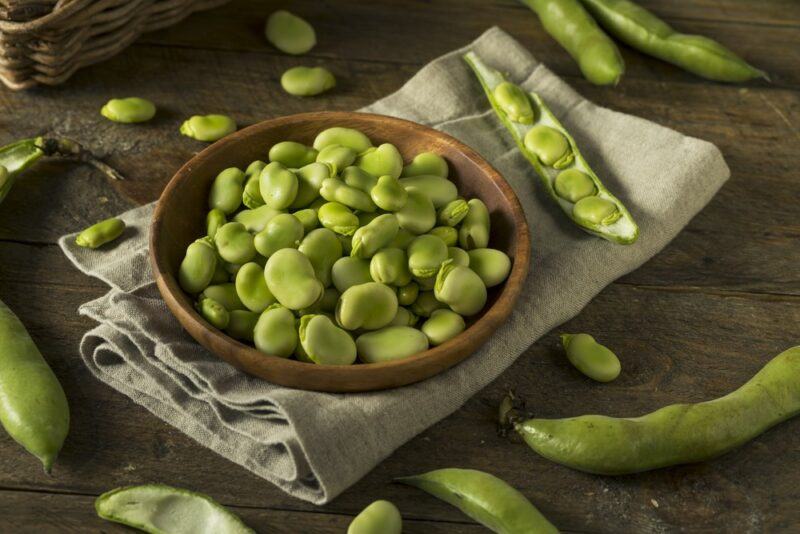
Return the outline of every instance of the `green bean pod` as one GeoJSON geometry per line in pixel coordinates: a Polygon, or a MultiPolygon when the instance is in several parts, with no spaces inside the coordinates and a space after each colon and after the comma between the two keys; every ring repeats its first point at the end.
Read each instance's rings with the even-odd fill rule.
{"type": "Polygon", "coordinates": [[[625,70],[624,62],[615,43],[602,30],[582,6],[579,0],[519,0],[536,13],[545,29],[572,57],[577,63],[585,78],[596,85],[617,85],[625,70]]]}
{"type": "Polygon", "coordinates": [[[489,67],[473,52],[469,52],[464,57],[483,87],[489,101],[517,144],[520,151],[532,165],[548,193],[569,218],[585,231],[601,238],[621,244],[632,244],[638,237],[638,226],[622,202],[615,197],[603,184],[582,156],[573,138],[561,124],[538,94],[528,92],[536,119],[533,125],[514,122],[502,110],[495,100],[493,93],[494,88],[507,81],[501,73],[489,67]]]}
{"type": "Polygon", "coordinates": [[[456,507],[468,516],[494,532],[504,534],[557,534],[558,530],[547,520],[525,496],[502,480],[488,473],[469,469],[448,468],[431,471],[421,475],[397,478],[398,482],[419,488],[456,507]]]}
{"type": "Polygon", "coordinates": [[[58,380],[19,319],[4,303],[0,300],[0,424],[13,439],[41,461],[46,472],[50,471],[69,430],[69,410],[66,397],[58,380]]]}
{"type": "Polygon", "coordinates": [[[617,475],[639,472],[674,465],[705,461],[723,454],[751,440],[773,426],[800,414],[800,345],[778,354],[742,387],[722,397],[701,403],[670,405],[640,417],[620,418],[592,415],[561,419],[531,419],[515,423],[515,428],[534,451],[551,460],[576,469],[596,474],[617,475]]]}
{"type": "Polygon", "coordinates": [[[122,220],[117,218],[109,218],[94,225],[84,230],[77,236],[75,241],[78,246],[95,249],[116,239],[124,232],[126,226],[122,220]]]}
{"type": "Polygon", "coordinates": [[[757,78],[769,79],[765,72],[752,66],[721,44],[705,36],[684,34],[677,32],[665,22],[646,9],[628,0],[580,0],[583,4],[607,31],[630,46],[652,56],[675,65],[704,78],[725,82],[741,82],[757,78]]]}

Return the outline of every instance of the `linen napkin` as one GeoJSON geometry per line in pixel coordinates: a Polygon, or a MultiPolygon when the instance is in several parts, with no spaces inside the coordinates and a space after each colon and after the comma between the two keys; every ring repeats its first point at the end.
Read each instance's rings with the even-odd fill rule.
{"type": "Polygon", "coordinates": [[[354,483],[406,441],[459,408],[470,397],[493,380],[544,333],[575,315],[607,284],[640,266],[668,243],[712,197],[730,175],[717,147],[645,120],[600,107],[584,99],[500,29],[492,28],[470,45],[435,60],[423,68],[397,92],[369,106],[366,111],[405,118],[442,130],[476,149],[510,181],[525,210],[531,230],[533,254],[529,277],[512,315],[487,344],[458,366],[421,383],[387,391],[357,394],[331,394],[301,391],[273,385],[234,369],[193,341],[168,311],[155,286],[147,259],[147,236],[153,205],[146,205],[122,214],[131,234],[110,250],[91,251],[74,246],[74,235],[64,236],[59,245],[81,271],[105,281],[112,288],[105,296],[81,306],[78,311],[100,323],[83,337],[79,350],[87,366],[99,378],[199,442],[299,498],[322,505],[354,483]],[[640,239],[632,246],[620,246],[585,234],[569,221],[542,191],[536,175],[492,111],[477,80],[461,58],[471,48],[486,62],[528,89],[539,92],[576,139],[587,160],[615,194],[622,199],[640,225],[640,239]]]}

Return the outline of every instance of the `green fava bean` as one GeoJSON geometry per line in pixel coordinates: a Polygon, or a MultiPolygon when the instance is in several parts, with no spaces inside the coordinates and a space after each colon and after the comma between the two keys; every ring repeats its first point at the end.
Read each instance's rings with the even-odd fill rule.
{"type": "Polygon", "coordinates": [[[298,333],[295,327],[295,315],[288,309],[278,304],[273,304],[261,313],[254,330],[254,344],[259,351],[270,355],[287,358],[294,353],[298,343],[298,333]]]}
{"type": "Polygon", "coordinates": [[[445,178],[431,175],[423,175],[399,179],[399,182],[405,189],[416,188],[428,197],[432,202],[435,208],[440,208],[457,199],[458,195],[457,189],[454,183],[445,178]]]}
{"type": "Polygon", "coordinates": [[[306,255],[314,268],[315,274],[318,280],[326,287],[332,283],[331,275],[332,267],[337,260],[341,258],[342,254],[342,246],[335,233],[327,228],[321,228],[312,231],[305,237],[299,247],[299,251],[306,255]]]}
{"type": "Polygon", "coordinates": [[[610,382],[617,378],[621,371],[621,365],[616,355],[606,347],[596,342],[594,338],[587,334],[562,334],[560,337],[568,359],[579,371],[588,377],[599,382],[610,382]]]}
{"type": "Polygon", "coordinates": [[[212,240],[214,239],[219,228],[227,223],[226,215],[222,210],[215,208],[208,212],[206,219],[207,237],[212,240]]]}
{"type": "Polygon", "coordinates": [[[471,199],[468,203],[469,207],[469,211],[463,221],[459,230],[459,246],[467,251],[475,248],[487,248],[490,234],[490,218],[488,210],[485,204],[479,199],[471,199]]]}
{"type": "Polygon", "coordinates": [[[458,241],[458,232],[455,228],[447,226],[438,226],[440,227],[435,227],[428,232],[429,235],[433,235],[440,238],[445,244],[449,247],[456,245],[458,241]]]}
{"type": "Polygon", "coordinates": [[[350,128],[338,127],[333,127],[322,131],[316,137],[313,143],[313,147],[319,151],[328,146],[333,145],[339,145],[351,148],[358,154],[363,152],[372,147],[372,143],[366,135],[358,130],[350,128]]]}
{"type": "Polygon", "coordinates": [[[397,287],[397,291],[398,303],[402,306],[407,306],[412,305],[416,301],[419,294],[419,287],[417,283],[411,282],[401,287],[397,287]]]}
{"type": "Polygon", "coordinates": [[[338,145],[329,145],[319,151],[316,160],[317,162],[324,163],[331,165],[334,170],[334,174],[340,170],[352,165],[356,159],[357,154],[353,149],[346,146],[338,145]]]}
{"type": "Polygon", "coordinates": [[[377,183],[378,179],[371,174],[354,165],[352,165],[343,169],[340,174],[341,179],[349,186],[356,188],[368,194],[370,193],[377,183]]]}
{"type": "Polygon", "coordinates": [[[212,114],[210,115],[200,116],[196,115],[186,120],[180,127],[180,132],[184,135],[200,141],[214,142],[237,130],[237,126],[234,120],[227,116],[219,114],[212,114]]]}
{"type": "Polygon", "coordinates": [[[422,332],[427,336],[431,345],[438,346],[455,337],[466,329],[466,325],[464,319],[458,314],[450,310],[443,309],[439,309],[432,312],[429,319],[426,320],[421,327],[422,332]]]}
{"type": "Polygon", "coordinates": [[[312,67],[298,66],[285,71],[281,78],[281,85],[286,92],[295,96],[315,96],[331,89],[336,86],[336,80],[333,74],[328,70],[322,67],[312,67]]]}
{"type": "Polygon", "coordinates": [[[230,319],[229,311],[220,303],[213,299],[204,297],[198,302],[197,309],[201,316],[209,323],[213,326],[221,330],[226,328],[230,319]]]}
{"type": "Polygon", "coordinates": [[[418,235],[426,233],[436,225],[436,212],[433,204],[429,197],[417,189],[413,188],[407,191],[407,203],[400,209],[395,212],[401,228],[418,235]]]}
{"type": "Polygon", "coordinates": [[[448,256],[448,249],[446,244],[437,236],[428,234],[418,237],[408,246],[408,253],[409,269],[415,277],[424,278],[429,278],[435,276],[443,262],[447,260],[448,256]]]}
{"type": "Polygon", "coordinates": [[[338,234],[351,237],[359,226],[359,219],[348,207],[338,202],[328,202],[319,208],[318,215],[321,224],[325,227],[332,230],[338,234]]]}
{"type": "Polygon", "coordinates": [[[418,322],[418,317],[406,308],[400,306],[391,322],[386,326],[413,326],[418,322]]]}
{"type": "Polygon", "coordinates": [[[583,172],[575,168],[571,168],[561,171],[556,177],[554,183],[554,188],[558,196],[573,203],[575,203],[586,197],[596,195],[598,190],[590,176],[583,172]]]}
{"type": "Polygon", "coordinates": [[[267,258],[279,250],[286,248],[297,248],[303,238],[304,230],[302,223],[293,215],[286,213],[282,213],[272,218],[267,224],[264,230],[255,235],[254,241],[254,245],[259,254],[267,258]]]}
{"type": "Polygon", "coordinates": [[[298,310],[309,307],[321,297],[324,290],[322,283],[316,278],[314,268],[310,261],[304,254],[293,248],[287,248],[276,251],[268,260],[265,269],[265,278],[269,289],[279,302],[284,306],[292,310],[298,310]]]}
{"type": "Polygon", "coordinates": [[[396,293],[386,285],[375,282],[369,282],[353,286],[344,291],[339,299],[335,312],[337,323],[347,330],[354,330],[358,329],[375,330],[387,325],[396,315],[398,305],[396,293]]]}
{"type": "Polygon", "coordinates": [[[212,184],[209,196],[209,209],[219,209],[226,214],[232,214],[241,206],[244,189],[245,174],[238,168],[232,167],[224,170],[217,175],[212,184]]]}
{"type": "Polygon", "coordinates": [[[379,177],[374,187],[370,191],[370,195],[373,202],[381,209],[386,211],[395,212],[403,208],[406,204],[408,197],[408,193],[398,180],[388,175],[379,177]]]}
{"type": "Polygon", "coordinates": [[[271,219],[283,212],[265,205],[257,208],[240,211],[233,218],[234,222],[238,222],[244,225],[247,230],[252,233],[258,233],[264,230],[264,229],[271,219]]]}
{"type": "Polygon", "coordinates": [[[461,315],[468,316],[476,314],[485,306],[487,299],[487,292],[485,284],[476,273],[467,267],[453,265],[452,260],[447,260],[442,266],[437,276],[434,292],[436,299],[448,305],[452,310],[461,315]]]}
{"type": "Polygon", "coordinates": [[[499,250],[487,248],[481,248],[468,251],[468,266],[472,270],[482,279],[487,288],[496,286],[505,281],[509,274],[511,269],[511,261],[507,254],[499,250]]]}
{"type": "Polygon", "coordinates": [[[235,281],[235,287],[237,295],[245,307],[254,312],[261,313],[268,307],[276,302],[276,299],[267,287],[264,272],[264,268],[255,262],[250,262],[242,266],[236,274],[235,281]]]}
{"type": "Polygon", "coordinates": [[[454,265],[461,265],[466,267],[470,267],[470,256],[468,252],[458,247],[448,247],[448,259],[452,260],[454,265]]]}
{"type": "Polygon", "coordinates": [[[70,416],[67,398],[58,380],[20,320],[4,303],[0,301],[0,424],[13,439],[41,461],[45,471],[49,473],[68,433],[70,416]]]}
{"type": "Polygon", "coordinates": [[[187,249],[186,254],[180,265],[178,274],[179,284],[183,290],[190,294],[196,294],[201,292],[210,284],[216,270],[217,258],[217,253],[213,245],[208,238],[195,240],[187,249]]]}
{"type": "Polygon", "coordinates": [[[434,294],[434,291],[420,291],[416,299],[411,306],[411,311],[415,314],[422,317],[429,317],[435,310],[447,308],[447,305],[437,300],[434,294]]]}
{"type": "Polygon", "coordinates": [[[148,121],[153,118],[156,112],[156,107],[151,101],[137,97],[130,97],[119,99],[111,99],[103,106],[100,112],[102,116],[114,122],[127,123],[139,123],[148,121]]]}
{"type": "Polygon", "coordinates": [[[529,97],[518,85],[505,81],[495,87],[493,92],[495,100],[499,106],[512,122],[524,124],[533,124],[534,120],[534,112],[529,97]]]}
{"type": "Polygon", "coordinates": [[[524,144],[527,150],[534,154],[544,165],[557,169],[561,169],[571,164],[574,159],[574,154],[566,137],[560,132],[554,128],[541,124],[535,126],[528,131],[524,138],[524,144]]]}
{"type": "Polygon", "coordinates": [[[370,258],[377,252],[388,245],[395,237],[399,229],[399,225],[396,217],[391,214],[384,214],[377,217],[367,224],[357,229],[353,235],[351,252],[351,256],[366,258],[370,258]]]}
{"type": "Polygon", "coordinates": [[[348,527],[347,534],[401,534],[402,528],[402,519],[399,511],[395,505],[388,501],[382,500],[378,500],[369,505],[360,513],[355,517],[348,527]]]}
{"type": "Polygon", "coordinates": [[[367,283],[373,281],[370,274],[370,261],[365,259],[348,256],[344,256],[336,261],[332,267],[331,274],[332,281],[335,287],[340,293],[344,293],[348,289],[353,286],[367,283]]]}
{"type": "Polygon", "coordinates": [[[432,152],[424,152],[416,155],[410,164],[405,166],[401,174],[402,177],[410,177],[424,175],[429,175],[438,176],[442,178],[447,178],[449,171],[447,163],[445,159],[439,155],[432,152]]]}
{"type": "Polygon", "coordinates": [[[354,363],[356,359],[356,345],[349,333],[337,326],[326,315],[305,315],[300,319],[299,338],[304,354],[315,363],[325,365],[349,365],[354,363]]]}
{"type": "Polygon", "coordinates": [[[411,281],[411,274],[408,267],[408,259],[405,251],[398,248],[384,248],[375,253],[370,262],[370,276],[376,282],[388,285],[401,286],[407,286],[411,281]]]}
{"type": "Polygon", "coordinates": [[[244,187],[242,198],[242,202],[248,209],[255,209],[264,205],[265,205],[260,189],[260,178],[259,180],[260,173],[254,174],[246,174],[248,177],[244,187]]]}
{"type": "Polygon", "coordinates": [[[374,212],[376,207],[368,194],[354,187],[350,187],[340,180],[334,178],[330,178],[323,181],[320,191],[320,195],[327,200],[331,202],[337,202],[351,208],[367,212],[374,212]]]}
{"type": "Polygon", "coordinates": [[[488,473],[467,469],[448,468],[433,471],[420,475],[395,479],[398,482],[416,487],[454,506],[470,517],[494,532],[505,534],[558,534],[558,530],[518,491],[502,480],[488,473]]]}
{"type": "Polygon", "coordinates": [[[387,246],[393,248],[407,249],[411,242],[418,236],[401,227],[395,237],[387,246]]]}
{"type": "Polygon", "coordinates": [[[225,223],[217,232],[214,241],[218,252],[221,258],[228,262],[236,264],[243,264],[253,260],[256,254],[256,249],[254,245],[254,239],[243,224],[236,222],[225,223]]]}
{"type": "Polygon", "coordinates": [[[440,225],[455,227],[465,218],[469,211],[469,206],[466,200],[458,198],[446,204],[438,213],[437,220],[440,225]]]}
{"type": "Polygon", "coordinates": [[[607,199],[596,196],[591,196],[579,200],[573,207],[573,215],[578,222],[583,224],[600,225],[608,225],[617,221],[622,215],[615,204],[607,199]]]}
{"type": "Polygon", "coordinates": [[[302,224],[305,234],[309,233],[319,226],[319,220],[317,215],[317,211],[311,208],[307,208],[294,212],[293,214],[302,224]]]}
{"type": "Polygon", "coordinates": [[[254,330],[260,315],[254,312],[245,310],[234,310],[229,313],[229,322],[225,329],[226,333],[235,339],[252,342],[254,337],[254,330]]]}
{"type": "Polygon", "coordinates": [[[289,209],[296,209],[303,208],[310,205],[320,198],[320,191],[322,184],[325,180],[334,176],[334,166],[328,163],[313,162],[295,171],[298,181],[298,190],[296,196],[289,209]]]}
{"type": "Polygon", "coordinates": [[[298,191],[299,184],[296,174],[277,162],[272,162],[265,167],[260,174],[259,179],[260,191],[265,204],[270,207],[277,210],[283,210],[288,208],[294,201],[298,191]]]}
{"type": "Polygon", "coordinates": [[[289,141],[285,141],[277,143],[271,147],[268,155],[270,162],[278,162],[288,168],[299,168],[309,164],[315,162],[318,152],[316,149],[297,142],[289,141]]]}
{"type": "Polygon", "coordinates": [[[237,292],[236,286],[232,283],[223,283],[216,285],[211,285],[204,289],[200,296],[199,300],[206,298],[212,299],[223,306],[229,311],[246,309],[237,292]]]}
{"type": "Polygon", "coordinates": [[[428,349],[428,339],[420,330],[407,326],[389,326],[378,330],[362,334],[356,340],[357,351],[359,359],[365,363],[377,363],[402,359],[424,351],[428,349]]]}
{"type": "Polygon", "coordinates": [[[265,36],[272,45],[286,53],[296,55],[304,54],[310,51],[316,44],[316,36],[314,28],[305,20],[285,10],[277,10],[270,15],[265,26],[265,36]]]}
{"type": "Polygon", "coordinates": [[[95,224],[81,232],[76,238],[75,242],[78,246],[95,249],[116,239],[124,232],[126,226],[122,220],[117,218],[110,218],[95,224]]]}
{"type": "Polygon", "coordinates": [[[381,176],[388,175],[394,178],[399,178],[403,168],[403,161],[402,156],[397,148],[393,145],[389,143],[384,143],[376,147],[370,148],[359,155],[355,163],[358,167],[374,176],[381,176]]]}
{"type": "Polygon", "coordinates": [[[245,175],[248,177],[254,176],[258,176],[266,165],[265,161],[259,160],[254,160],[249,164],[245,170],[245,175]]]}

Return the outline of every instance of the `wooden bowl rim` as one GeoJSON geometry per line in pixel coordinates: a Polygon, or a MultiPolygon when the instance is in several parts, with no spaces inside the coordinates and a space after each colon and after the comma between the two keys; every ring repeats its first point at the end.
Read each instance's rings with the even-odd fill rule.
{"type": "Polygon", "coordinates": [[[448,134],[415,122],[390,116],[360,112],[322,111],[288,115],[263,121],[233,133],[203,149],[183,165],[169,181],[158,200],[152,218],[149,241],[149,257],[158,288],[168,307],[188,333],[217,357],[241,369],[241,367],[218,354],[192,334],[192,328],[202,329],[218,342],[230,344],[236,349],[255,352],[273,367],[275,372],[288,371],[291,376],[302,375],[309,384],[301,384],[296,381],[276,381],[254,373],[248,369],[242,370],[272,383],[300,389],[320,391],[366,391],[395,388],[420,381],[440,373],[469,357],[485,343],[510,314],[527,276],[530,258],[530,241],[529,230],[523,209],[513,189],[503,176],[474,150],[448,134]],[[314,364],[267,354],[230,337],[207,324],[191,304],[184,303],[175,295],[181,295],[188,302],[173,273],[167,267],[165,258],[156,256],[166,201],[186,176],[194,172],[211,156],[241,142],[255,134],[278,127],[332,118],[346,126],[355,119],[397,124],[414,129],[425,129],[430,136],[438,137],[454,147],[480,169],[485,179],[493,181],[509,206],[516,230],[511,247],[514,259],[509,276],[492,306],[463,332],[445,343],[404,359],[377,363],[359,363],[347,366],[314,364]],[[378,371],[383,372],[384,382],[396,382],[386,380],[386,371],[400,372],[436,359],[438,370],[410,380],[390,384],[369,384],[369,378],[378,371]],[[452,349],[475,332],[487,332],[463,355],[452,349]],[[363,389],[343,385],[360,380],[366,381],[363,389]],[[341,388],[329,384],[343,384],[341,388]]]}

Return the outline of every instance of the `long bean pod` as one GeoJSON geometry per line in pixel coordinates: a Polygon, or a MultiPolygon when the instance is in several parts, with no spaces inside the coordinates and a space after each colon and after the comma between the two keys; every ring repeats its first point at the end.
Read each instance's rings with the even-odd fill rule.
{"type": "Polygon", "coordinates": [[[632,244],[638,237],[638,226],[622,202],[607,189],[583,157],[570,133],[564,128],[539,95],[533,92],[521,93],[522,97],[527,98],[534,115],[534,121],[530,123],[514,122],[506,111],[507,107],[495,98],[495,89],[509,83],[501,73],[488,66],[473,52],[468,52],[464,57],[483,87],[490,103],[518,146],[520,151],[535,169],[548,193],[569,218],[585,231],[602,238],[621,244],[632,244]]]}

